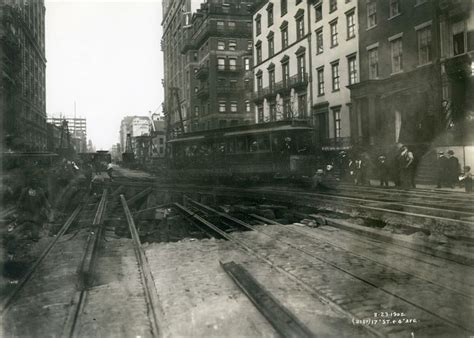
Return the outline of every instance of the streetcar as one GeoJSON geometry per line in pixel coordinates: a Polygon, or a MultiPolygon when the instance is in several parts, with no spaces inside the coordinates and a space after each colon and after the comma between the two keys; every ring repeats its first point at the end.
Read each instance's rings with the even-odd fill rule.
{"type": "Polygon", "coordinates": [[[272,179],[279,178],[294,178],[313,175],[316,163],[314,147],[314,130],[306,120],[292,120],[290,121],[279,121],[249,125],[244,125],[212,130],[187,133],[167,142],[170,148],[170,163],[169,168],[174,177],[190,178],[215,177],[272,179]]]}

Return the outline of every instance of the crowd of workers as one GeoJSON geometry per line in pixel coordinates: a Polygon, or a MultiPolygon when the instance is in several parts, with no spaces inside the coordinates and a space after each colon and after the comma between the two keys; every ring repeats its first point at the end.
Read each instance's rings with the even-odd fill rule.
{"type": "MultiPolygon", "coordinates": [[[[50,167],[44,167],[35,162],[23,164],[16,172],[16,182],[9,181],[2,191],[3,201],[16,201],[15,205],[16,209],[13,215],[7,231],[3,238],[4,245],[9,255],[13,254],[17,248],[19,240],[38,241],[44,231],[48,230],[49,225],[54,221],[54,211],[66,211],[69,207],[77,204],[82,195],[77,193],[86,187],[86,191],[92,187],[94,173],[99,174],[103,171],[102,167],[90,162],[86,163],[80,161],[76,162],[64,159],[50,167]],[[82,185],[85,180],[86,184],[82,185]]],[[[108,163],[106,170],[110,180],[112,178],[112,164],[108,163]]]]}

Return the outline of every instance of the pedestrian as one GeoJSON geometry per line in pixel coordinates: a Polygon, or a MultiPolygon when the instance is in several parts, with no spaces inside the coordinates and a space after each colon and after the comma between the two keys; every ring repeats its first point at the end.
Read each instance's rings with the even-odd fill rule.
{"type": "Polygon", "coordinates": [[[109,177],[112,182],[113,180],[113,176],[112,174],[113,170],[113,166],[111,162],[110,161],[107,165],[107,169],[106,170],[109,177]]]}
{"type": "Polygon", "coordinates": [[[389,172],[389,168],[386,162],[386,157],[382,155],[378,157],[378,161],[377,165],[380,181],[380,186],[384,186],[388,187],[389,186],[388,182],[389,172]]]}
{"type": "Polygon", "coordinates": [[[356,185],[364,185],[366,184],[367,170],[367,165],[366,161],[361,158],[363,157],[359,157],[355,162],[355,173],[356,185]]]}
{"type": "Polygon", "coordinates": [[[408,150],[407,146],[402,146],[400,155],[399,160],[400,176],[401,184],[402,188],[406,189],[411,188],[415,188],[414,177],[414,156],[412,152],[408,150]]]}
{"type": "Polygon", "coordinates": [[[437,165],[437,169],[436,173],[437,179],[437,188],[442,188],[447,182],[446,178],[447,166],[447,158],[442,150],[438,152],[437,165]]]}
{"type": "Polygon", "coordinates": [[[354,184],[356,183],[355,166],[355,161],[351,158],[349,158],[348,161],[347,165],[348,171],[349,172],[348,175],[350,183],[354,184]]]}
{"type": "Polygon", "coordinates": [[[89,190],[91,187],[92,180],[93,174],[93,168],[91,163],[86,163],[84,169],[84,174],[86,181],[86,183],[89,190]]]}
{"type": "Polygon", "coordinates": [[[471,167],[469,166],[464,166],[464,171],[462,175],[459,179],[464,182],[465,191],[468,193],[472,193],[472,178],[471,167]]]}
{"type": "Polygon", "coordinates": [[[447,155],[448,153],[447,162],[447,169],[446,176],[448,181],[448,185],[450,188],[454,188],[454,186],[458,183],[458,179],[460,171],[459,160],[454,155],[454,151],[450,150],[448,150],[447,155]]]}

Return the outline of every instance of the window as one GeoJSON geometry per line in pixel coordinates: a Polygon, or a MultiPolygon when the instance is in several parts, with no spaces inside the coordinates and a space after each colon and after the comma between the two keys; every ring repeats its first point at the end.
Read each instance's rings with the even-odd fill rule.
{"type": "Polygon", "coordinates": [[[318,92],[318,96],[320,96],[324,95],[325,91],[324,80],[324,69],[325,68],[321,67],[317,69],[317,78],[318,92]]]}
{"type": "Polygon", "coordinates": [[[315,7],[315,16],[316,22],[318,22],[322,20],[323,16],[322,8],[322,4],[321,3],[316,6],[315,7]]]}
{"type": "Polygon", "coordinates": [[[218,41],[217,45],[217,49],[220,50],[225,50],[225,42],[223,41],[218,41]]]}
{"type": "Polygon", "coordinates": [[[339,66],[339,62],[335,62],[331,64],[332,74],[332,89],[333,91],[337,91],[340,90],[340,85],[339,66]]]}
{"type": "Polygon", "coordinates": [[[230,108],[232,109],[230,109],[232,113],[236,113],[238,110],[237,102],[233,101],[232,101],[230,105],[230,108]]]}
{"type": "Polygon", "coordinates": [[[224,21],[217,21],[217,24],[218,28],[223,28],[224,26],[224,21]]]}
{"type": "Polygon", "coordinates": [[[289,82],[289,62],[286,62],[282,64],[282,77],[285,84],[289,82]]]}
{"type": "Polygon", "coordinates": [[[417,31],[418,44],[418,48],[419,64],[422,65],[430,62],[431,60],[431,26],[424,28],[417,31]]]}
{"type": "Polygon", "coordinates": [[[353,56],[348,57],[348,61],[349,83],[351,85],[357,82],[357,70],[356,57],[355,55],[353,56]]]}
{"type": "Polygon", "coordinates": [[[226,102],[224,101],[220,101],[219,104],[219,112],[221,113],[225,113],[226,111],[226,102]]]}
{"type": "Polygon", "coordinates": [[[276,119],[276,104],[275,102],[271,102],[269,106],[270,114],[270,121],[275,121],[276,119]]]}
{"type": "Polygon", "coordinates": [[[334,132],[335,138],[340,138],[341,136],[341,116],[340,107],[336,108],[333,108],[334,126],[334,132]]]}
{"type": "Polygon", "coordinates": [[[229,21],[228,24],[229,28],[235,28],[236,27],[236,23],[233,21],[229,21]]]}
{"type": "Polygon", "coordinates": [[[228,45],[228,49],[231,51],[235,51],[237,46],[237,44],[235,40],[230,40],[228,45]]]}
{"type": "Polygon", "coordinates": [[[305,67],[305,56],[304,54],[297,56],[298,75],[298,79],[301,81],[305,79],[305,72],[306,74],[305,67]]]}
{"type": "Polygon", "coordinates": [[[194,87],[194,93],[197,93],[198,91],[198,87],[194,87]]]}
{"type": "Polygon", "coordinates": [[[252,50],[253,46],[253,42],[250,40],[248,40],[247,45],[247,50],[252,50]]]}
{"type": "Polygon", "coordinates": [[[288,27],[283,27],[281,31],[282,41],[282,49],[287,48],[288,46],[288,27]]]}
{"type": "Polygon", "coordinates": [[[377,79],[379,75],[378,68],[378,48],[373,48],[369,50],[368,49],[368,54],[369,74],[369,79],[377,79]]]}
{"type": "Polygon", "coordinates": [[[268,56],[270,57],[274,55],[274,38],[273,33],[272,35],[268,37],[268,56]]]}
{"type": "Polygon", "coordinates": [[[257,109],[258,111],[258,123],[263,123],[264,121],[264,110],[262,105],[259,105],[257,109]]]}
{"type": "Polygon", "coordinates": [[[323,53],[323,32],[322,28],[317,31],[316,32],[316,48],[317,54],[319,54],[323,53]]]}
{"type": "Polygon", "coordinates": [[[258,16],[255,21],[256,23],[256,36],[260,35],[261,33],[261,18],[262,17],[258,16]]]}
{"type": "Polygon", "coordinates": [[[263,88],[263,84],[262,75],[257,75],[257,91],[260,92],[261,92],[263,88]]]}
{"type": "Polygon", "coordinates": [[[338,37],[337,24],[337,20],[330,23],[331,44],[331,48],[337,46],[338,44],[338,37]]]}
{"type": "Polygon", "coordinates": [[[301,118],[306,118],[307,116],[307,96],[304,94],[298,96],[298,117],[301,118]]]}
{"type": "Polygon", "coordinates": [[[367,22],[368,28],[371,28],[377,25],[377,17],[376,6],[376,2],[375,0],[371,0],[371,1],[367,3],[367,22]]]}
{"type": "Polygon", "coordinates": [[[248,58],[244,58],[244,69],[247,71],[251,70],[250,69],[250,59],[248,58]]]}
{"type": "Polygon", "coordinates": [[[399,14],[400,14],[400,4],[399,0],[390,0],[390,5],[389,10],[390,10],[389,14],[389,18],[393,17],[399,14]]]}
{"type": "Polygon", "coordinates": [[[329,3],[329,12],[331,13],[337,10],[337,0],[330,0],[329,3]]]}
{"type": "Polygon", "coordinates": [[[225,120],[219,120],[219,128],[225,128],[227,124],[227,121],[225,120]]]}
{"type": "Polygon", "coordinates": [[[229,61],[229,70],[235,71],[237,68],[237,60],[234,58],[230,58],[229,61]]]}
{"type": "Polygon", "coordinates": [[[427,2],[427,0],[416,0],[415,2],[415,6],[418,6],[427,2]]]}
{"type": "Polygon", "coordinates": [[[276,88],[275,87],[275,73],[274,69],[270,69],[272,70],[269,70],[269,87],[272,89],[276,88]]]}
{"type": "Polygon", "coordinates": [[[458,55],[462,54],[466,52],[465,26],[463,21],[460,21],[453,24],[452,27],[453,50],[453,55],[458,55]]]}
{"type": "Polygon", "coordinates": [[[288,5],[287,0],[282,0],[280,1],[281,9],[281,14],[282,16],[286,14],[288,9],[288,5]]]}
{"type": "Polygon", "coordinates": [[[262,52],[261,43],[258,43],[256,46],[256,59],[257,63],[261,63],[262,61],[262,52]]]}
{"type": "Polygon", "coordinates": [[[195,106],[194,109],[194,116],[197,117],[199,116],[199,106],[195,106]]]}
{"type": "Polygon", "coordinates": [[[218,70],[225,70],[225,58],[219,58],[217,59],[218,63],[218,70]]]}
{"type": "Polygon", "coordinates": [[[355,11],[352,11],[346,15],[347,27],[347,39],[350,39],[355,37],[355,11]]]}
{"type": "Polygon", "coordinates": [[[248,101],[245,101],[245,111],[248,113],[252,112],[251,111],[251,106],[250,101],[246,100],[248,101]]]}
{"type": "Polygon", "coordinates": [[[301,16],[296,19],[297,31],[297,39],[299,39],[303,38],[304,34],[304,18],[305,17],[301,16]]]}
{"type": "Polygon", "coordinates": [[[397,73],[402,71],[403,69],[403,60],[402,55],[403,57],[402,44],[402,37],[395,39],[390,42],[391,46],[391,51],[392,69],[392,73],[397,73]]]}
{"type": "Polygon", "coordinates": [[[229,84],[231,85],[229,87],[233,89],[237,88],[237,80],[230,80],[229,84]]]}
{"type": "Polygon", "coordinates": [[[267,18],[268,26],[269,28],[272,24],[273,26],[273,20],[274,22],[273,15],[273,4],[270,4],[272,5],[267,8],[267,18]]]}

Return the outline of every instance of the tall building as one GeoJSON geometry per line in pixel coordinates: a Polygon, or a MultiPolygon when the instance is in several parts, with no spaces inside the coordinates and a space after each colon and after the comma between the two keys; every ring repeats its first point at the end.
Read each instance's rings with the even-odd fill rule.
{"type": "Polygon", "coordinates": [[[310,1],[261,1],[255,9],[253,16],[254,70],[254,87],[255,119],[257,123],[286,119],[310,119],[311,103],[311,97],[312,93],[310,79],[310,73],[313,67],[311,53],[312,22],[310,1]]]}
{"type": "Polygon", "coordinates": [[[151,134],[151,130],[152,128],[151,124],[150,117],[146,116],[127,116],[122,119],[120,129],[120,148],[123,152],[127,150],[127,137],[130,136],[130,140],[133,151],[136,156],[139,149],[139,141],[141,145],[144,138],[149,138],[151,134]]]}
{"type": "Polygon", "coordinates": [[[311,20],[311,32],[314,32],[311,47],[312,62],[311,75],[312,83],[313,113],[316,131],[316,142],[321,149],[328,152],[348,149],[351,145],[351,130],[350,126],[351,106],[350,91],[347,86],[357,83],[359,71],[357,0],[327,1],[313,1],[313,16],[311,20]]]}
{"type": "Polygon", "coordinates": [[[45,88],[45,72],[46,68],[45,47],[45,11],[44,0],[0,0],[0,122],[2,132],[1,147],[13,150],[30,151],[42,151],[47,149],[47,138],[45,88]]]}
{"type": "Polygon", "coordinates": [[[187,29],[192,11],[196,6],[196,1],[192,0],[163,0],[162,5],[163,18],[162,22],[163,32],[161,43],[161,48],[163,52],[164,66],[164,78],[162,82],[165,96],[164,103],[164,112],[165,112],[168,131],[171,136],[185,132],[189,127],[189,121],[190,108],[189,97],[186,93],[186,89],[189,85],[190,75],[186,76],[187,62],[186,56],[181,53],[183,47],[188,33],[187,29]]]}
{"type": "Polygon", "coordinates": [[[182,50],[188,61],[185,78],[189,77],[187,93],[191,111],[190,121],[193,130],[205,130],[219,128],[253,122],[252,104],[252,21],[251,8],[255,1],[230,0],[225,2],[214,0],[208,0],[193,14],[188,31],[188,39],[182,50]]]}
{"type": "Polygon", "coordinates": [[[360,83],[350,85],[352,100],[351,133],[355,144],[381,148],[392,145],[398,142],[409,145],[414,149],[428,146],[436,136],[442,123],[440,71],[439,65],[440,47],[437,1],[417,0],[370,0],[359,2],[358,18],[359,22],[360,83]]]}

